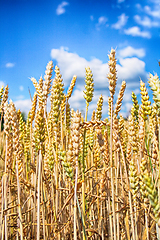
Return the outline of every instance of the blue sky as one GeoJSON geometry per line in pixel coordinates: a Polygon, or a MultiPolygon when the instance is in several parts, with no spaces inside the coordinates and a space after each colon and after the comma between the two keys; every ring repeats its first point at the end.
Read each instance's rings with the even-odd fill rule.
{"type": "Polygon", "coordinates": [[[116,49],[118,79],[115,100],[123,79],[127,84],[123,105],[121,112],[124,115],[128,114],[131,106],[131,92],[133,91],[140,97],[139,83],[141,78],[147,84],[148,72],[159,74],[160,70],[158,63],[160,56],[160,0],[146,0],[140,1],[134,0],[70,0],[66,1],[42,0],[0,0],[0,86],[9,84],[9,98],[13,100],[18,108],[27,113],[31,105],[28,89],[29,88],[33,96],[35,90],[30,78],[35,77],[38,81],[40,76],[44,76],[46,65],[52,59],[55,67],[57,64],[60,68],[66,90],[67,89],[73,76],[77,74],[77,82],[76,87],[70,102],[72,108],[76,109],[83,110],[85,106],[85,101],[83,97],[85,71],[85,67],[90,67],[93,73],[95,85],[95,92],[92,104],[90,104],[90,114],[95,107],[101,92],[104,96],[103,117],[107,114],[108,109],[107,104],[107,100],[109,95],[107,74],[108,70],[107,62],[109,53],[112,47],[116,49]]]}

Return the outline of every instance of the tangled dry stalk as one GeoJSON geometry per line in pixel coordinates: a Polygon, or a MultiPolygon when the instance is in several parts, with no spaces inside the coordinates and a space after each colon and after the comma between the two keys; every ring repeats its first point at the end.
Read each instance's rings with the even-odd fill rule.
{"type": "Polygon", "coordinates": [[[86,102],[86,111],[84,120],[79,111],[71,110],[69,102],[76,82],[76,76],[73,76],[68,92],[64,95],[63,81],[59,68],[55,66],[55,77],[52,82],[53,62],[49,62],[46,69],[44,78],[40,78],[38,82],[35,78],[31,78],[36,90],[32,102],[32,106],[25,123],[20,112],[16,110],[13,102],[8,100],[8,86],[0,89],[1,117],[1,125],[4,118],[4,129],[0,134],[0,167],[1,171],[0,182],[0,238],[5,240],[14,239],[56,239],[60,240],[75,239],[89,239],[139,240],[160,239],[160,217],[159,213],[160,205],[160,96],[160,82],[158,76],[150,75],[149,83],[153,93],[155,103],[151,105],[145,83],[140,81],[141,103],[139,107],[136,95],[132,92],[133,105],[130,116],[126,119],[119,115],[126,86],[125,80],[122,84],[115,106],[114,97],[117,80],[115,50],[112,49],[109,55],[109,71],[108,75],[110,96],[108,100],[109,119],[102,120],[103,95],[99,97],[96,111],[93,111],[92,118],[88,121],[88,109],[93,96],[94,89],[93,76],[90,68],[86,68],[85,88],[84,95],[86,102]],[[51,106],[49,113],[46,107],[49,94],[51,106]]]}

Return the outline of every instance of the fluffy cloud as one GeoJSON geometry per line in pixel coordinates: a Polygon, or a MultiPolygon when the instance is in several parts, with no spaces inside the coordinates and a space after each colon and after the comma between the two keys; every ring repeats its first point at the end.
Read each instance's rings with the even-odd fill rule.
{"type": "Polygon", "coordinates": [[[60,4],[59,4],[56,10],[56,14],[59,15],[64,14],[66,10],[65,11],[65,6],[69,5],[69,3],[65,1],[64,1],[60,4]]]}
{"type": "Polygon", "coordinates": [[[119,59],[120,64],[117,64],[118,77],[121,79],[131,80],[135,79],[139,76],[145,75],[145,63],[141,60],[135,57],[131,58],[119,59]]]}
{"type": "MultiPolygon", "coordinates": [[[[78,109],[84,113],[85,111],[85,101],[83,95],[84,87],[85,83],[84,79],[85,77],[85,69],[88,65],[91,69],[93,74],[94,82],[94,96],[92,101],[89,107],[89,117],[91,116],[93,109],[96,109],[96,105],[99,97],[102,94],[104,97],[104,103],[103,116],[107,116],[108,106],[107,102],[109,94],[108,85],[107,72],[108,74],[108,65],[107,63],[108,59],[106,59],[106,63],[103,63],[100,59],[96,58],[89,61],[75,53],[71,53],[68,48],[61,47],[60,49],[51,49],[51,57],[56,60],[57,64],[60,68],[61,73],[64,79],[65,87],[68,87],[73,76],[73,75],[77,75],[77,81],[75,89],[70,100],[71,108],[78,109]]],[[[119,62],[117,65],[117,73],[118,79],[115,98],[117,98],[118,92],[120,88],[122,80],[125,80],[127,85],[126,92],[125,90],[124,105],[122,111],[124,116],[129,113],[130,107],[132,105],[131,96],[131,92],[139,88],[139,79],[142,78],[145,82],[146,78],[145,63],[138,58],[145,57],[145,51],[143,48],[137,49],[130,46],[119,50],[117,54],[119,62]]]]}
{"type": "MultiPolygon", "coordinates": [[[[89,66],[92,69],[95,86],[93,101],[89,104],[89,113],[88,118],[90,120],[93,109],[96,110],[98,98],[102,94],[104,98],[103,109],[103,118],[107,116],[108,110],[108,97],[109,95],[107,73],[108,73],[108,65],[107,63],[108,59],[106,59],[106,63],[103,63],[100,59],[96,58],[89,61],[75,53],[69,52],[68,48],[61,47],[60,49],[52,49],[51,53],[51,57],[56,60],[61,72],[64,79],[65,86],[67,89],[74,74],[78,75],[77,76],[77,83],[71,97],[69,101],[71,108],[78,109],[82,112],[82,115],[85,115],[85,107],[84,90],[85,80],[84,82],[85,74],[85,67],[89,66]]],[[[142,57],[144,53],[141,48],[138,54],[138,50],[130,46],[120,50],[117,55],[122,57],[118,59],[120,64],[117,64],[117,70],[118,80],[116,89],[115,100],[117,98],[120,87],[122,80],[126,80],[127,86],[124,97],[121,113],[125,116],[129,114],[130,108],[132,105],[131,98],[131,94],[132,90],[139,88],[139,82],[140,76],[143,80],[146,76],[145,67],[145,63],[141,60],[138,57],[142,57]],[[136,55],[137,57],[131,57],[136,55]]],[[[24,96],[20,96],[14,102],[17,109],[19,109],[23,112],[28,113],[31,107],[31,100],[21,98],[24,96]]],[[[47,107],[47,108],[49,112],[49,107],[47,107]]]]}
{"type": "Polygon", "coordinates": [[[95,58],[90,61],[88,61],[84,58],[79,56],[78,54],[69,52],[66,48],[62,47],[59,49],[52,49],[51,52],[51,57],[57,61],[58,66],[59,66],[61,71],[64,78],[65,84],[68,85],[72,79],[73,75],[78,75],[76,76],[80,79],[79,80],[78,84],[82,84],[84,83],[80,81],[85,78],[85,68],[89,66],[91,68],[94,75],[94,79],[97,83],[99,87],[103,87],[106,83],[106,72],[108,71],[108,67],[107,63],[102,63],[102,61],[96,58],[95,58]]]}
{"type": "MultiPolygon", "coordinates": [[[[96,88],[102,88],[107,86],[106,81],[107,83],[106,77],[108,70],[108,66],[107,62],[103,63],[100,59],[96,58],[91,59],[93,60],[88,61],[84,58],[79,56],[77,53],[73,53],[69,52],[69,50],[63,47],[59,48],[61,49],[52,49],[51,52],[51,57],[57,61],[57,65],[59,66],[63,76],[66,85],[70,85],[69,84],[74,74],[75,75],[80,79],[84,79],[85,75],[85,68],[89,66],[93,72],[94,80],[96,88]]],[[[137,58],[132,56],[142,57],[146,54],[145,53],[144,49],[134,49],[133,47],[129,46],[124,49],[119,50],[119,53],[118,51],[120,57],[119,62],[121,64],[117,64],[117,67],[119,74],[120,79],[132,79],[136,76],[139,76],[144,74],[145,70],[145,63],[141,60],[137,58]],[[125,58],[127,57],[133,57],[131,58],[125,58]]],[[[77,84],[81,85],[85,82],[77,82],[77,84]]]]}
{"type": "Polygon", "coordinates": [[[160,18],[160,7],[159,2],[155,2],[155,7],[153,11],[150,6],[145,6],[144,9],[147,14],[153,17],[160,18]]]}
{"type": "Polygon", "coordinates": [[[146,16],[142,19],[139,15],[135,15],[134,18],[135,21],[139,24],[145,27],[150,27],[148,28],[154,27],[158,27],[160,25],[159,22],[155,21],[151,21],[151,19],[150,18],[146,16]]]}
{"type": "Polygon", "coordinates": [[[105,16],[102,16],[98,18],[98,23],[96,25],[96,29],[99,30],[100,30],[100,26],[104,26],[102,25],[109,26],[106,24],[108,20],[105,16]]]}
{"type": "Polygon", "coordinates": [[[31,100],[29,99],[20,99],[15,101],[14,102],[14,103],[16,107],[16,109],[20,109],[22,111],[20,112],[25,112],[27,115],[28,113],[31,108],[31,100]]]}
{"type": "Polygon", "coordinates": [[[105,24],[106,23],[108,19],[106,17],[102,16],[98,19],[98,23],[101,24],[105,24]]]}
{"type": "Polygon", "coordinates": [[[142,48],[136,49],[130,46],[127,46],[127,47],[120,50],[118,52],[119,57],[122,58],[131,57],[136,56],[140,58],[145,56],[145,52],[144,48],[142,48]]]}
{"type": "Polygon", "coordinates": [[[139,4],[136,4],[137,9],[143,12],[144,14],[144,12],[151,16],[155,18],[160,18],[160,1],[158,0],[148,0],[148,3],[151,5],[147,5],[143,7],[139,4]]]}
{"type": "Polygon", "coordinates": [[[128,29],[125,29],[124,32],[126,35],[130,35],[136,37],[151,38],[151,36],[150,32],[146,31],[141,31],[139,27],[135,26],[128,29]]]}
{"type": "Polygon", "coordinates": [[[118,22],[112,25],[113,28],[117,29],[121,29],[122,27],[126,25],[128,18],[129,17],[124,14],[126,13],[121,14],[118,18],[118,22]]]}
{"type": "Polygon", "coordinates": [[[6,63],[5,67],[8,68],[13,68],[15,65],[15,63],[7,62],[9,63],[6,63]]]}

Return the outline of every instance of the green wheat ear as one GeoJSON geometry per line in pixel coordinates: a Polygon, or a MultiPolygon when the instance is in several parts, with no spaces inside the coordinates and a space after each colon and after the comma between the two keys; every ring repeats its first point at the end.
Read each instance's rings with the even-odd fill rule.
{"type": "Polygon", "coordinates": [[[152,91],[153,91],[153,99],[155,102],[156,103],[158,116],[160,116],[160,81],[158,75],[157,77],[157,73],[154,77],[151,73],[149,76],[149,81],[148,81],[152,91]]]}
{"type": "Polygon", "coordinates": [[[148,193],[148,197],[150,201],[153,211],[155,217],[158,222],[159,216],[159,212],[160,206],[158,200],[158,189],[155,187],[151,177],[147,172],[145,175],[144,173],[144,179],[146,187],[147,193],[148,193]]]}
{"type": "Polygon", "coordinates": [[[137,121],[138,119],[138,114],[139,106],[136,94],[132,91],[132,96],[133,108],[133,112],[134,116],[136,119],[137,121]]]}
{"type": "Polygon", "coordinates": [[[103,97],[101,94],[97,103],[97,108],[96,115],[96,119],[100,121],[102,117],[102,111],[103,101],[103,97]]]}
{"type": "Polygon", "coordinates": [[[92,101],[94,89],[93,75],[91,70],[88,66],[85,70],[86,70],[86,74],[85,81],[86,85],[85,86],[86,91],[84,91],[84,97],[86,101],[87,104],[88,102],[88,104],[92,101]]]}

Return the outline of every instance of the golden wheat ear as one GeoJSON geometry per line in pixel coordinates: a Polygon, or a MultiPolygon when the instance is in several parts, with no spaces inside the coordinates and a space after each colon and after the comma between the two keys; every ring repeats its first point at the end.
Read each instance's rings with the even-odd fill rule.
{"type": "Polygon", "coordinates": [[[156,239],[160,230],[160,108],[160,83],[158,75],[149,75],[149,84],[153,94],[154,103],[151,105],[148,92],[144,81],[140,81],[141,103],[139,107],[137,96],[133,92],[131,93],[133,104],[130,115],[127,119],[120,114],[126,84],[123,80],[115,105],[114,101],[117,81],[116,58],[116,51],[112,48],[109,57],[109,71],[108,76],[109,86],[108,111],[109,119],[102,120],[102,115],[106,110],[106,105],[102,112],[103,98],[101,94],[92,113],[91,121],[87,121],[88,108],[93,98],[94,87],[92,70],[86,67],[84,98],[86,102],[86,113],[84,119],[78,110],[72,108],[73,101],[71,100],[77,77],[74,75],[68,90],[64,93],[63,79],[59,68],[55,66],[55,75],[52,82],[53,62],[48,63],[43,77],[38,80],[31,78],[33,84],[36,90],[31,103],[31,107],[26,121],[23,120],[20,110],[17,111],[13,102],[8,100],[8,86],[0,88],[0,114],[3,127],[0,133],[0,239],[49,239],[62,240],[72,239],[76,240],[99,239],[113,240],[126,239],[156,239]],[[47,113],[46,106],[49,93],[51,104],[49,113],[47,113]]]}

